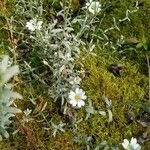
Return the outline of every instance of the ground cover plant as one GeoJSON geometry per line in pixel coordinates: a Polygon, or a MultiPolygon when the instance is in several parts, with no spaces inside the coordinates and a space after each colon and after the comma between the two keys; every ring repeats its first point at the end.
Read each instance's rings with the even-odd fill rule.
{"type": "Polygon", "coordinates": [[[0,0],[0,7],[0,86],[0,149],[5,150],[21,150],[25,149],[34,150],[55,150],[59,149],[66,150],[102,150],[120,150],[124,149],[129,150],[148,150],[150,145],[150,132],[149,128],[150,124],[150,68],[149,59],[150,55],[149,51],[150,47],[150,27],[149,23],[150,15],[150,2],[145,0],[141,1],[131,0],[132,1],[108,0],[102,1],[90,0],[7,0],[0,0]]]}

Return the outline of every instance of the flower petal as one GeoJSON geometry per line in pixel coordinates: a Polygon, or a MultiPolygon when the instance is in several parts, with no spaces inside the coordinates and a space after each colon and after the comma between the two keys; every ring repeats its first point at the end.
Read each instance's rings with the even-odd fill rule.
{"type": "Polygon", "coordinates": [[[131,145],[136,145],[137,143],[137,139],[132,137],[131,140],[130,144],[131,142],[131,145]]]}
{"type": "Polygon", "coordinates": [[[73,100],[72,101],[71,99],[70,104],[72,104],[72,106],[76,106],[77,104],[77,102],[73,100]]]}
{"type": "Polygon", "coordinates": [[[85,102],[81,100],[79,102],[78,100],[77,107],[80,108],[85,105],[85,102]]]}
{"type": "Polygon", "coordinates": [[[124,143],[123,141],[122,145],[126,150],[129,144],[129,141],[126,139],[124,139],[124,143]]]}
{"type": "Polygon", "coordinates": [[[77,104],[78,103],[74,100],[72,100],[71,99],[70,104],[75,107],[77,104]]]}
{"type": "Polygon", "coordinates": [[[87,97],[88,96],[84,95],[82,97],[83,100],[87,99],[87,97]]]}
{"type": "Polygon", "coordinates": [[[77,101],[72,101],[72,105],[74,108],[77,104],[77,101]]]}
{"type": "Polygon", "coordinates": [[[81,105],[84,106],[85,104],[86,103],[82,100],[81,102],[80,100],[81,105]]]}
{"type": "Polygon", "coordinates": [[[82,105],[79,101],[77,104],[78,109],[79,108],[83,107],[82,106],[82,105]]]}
{"type": "Polygon", "coordinates": [[[72,90],[69,94],[69,98],[72,99],[74,99],[75,95],[75,94],[72,90]]]}

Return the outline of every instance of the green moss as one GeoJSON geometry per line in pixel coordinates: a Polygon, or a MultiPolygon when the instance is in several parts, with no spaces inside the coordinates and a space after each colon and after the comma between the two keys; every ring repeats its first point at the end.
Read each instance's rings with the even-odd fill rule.
{"type": "Polygon", "coordinates": [[[82,85],[87,93],[87,94],[92,101],[95,108],[99,110],[106,110],[106,106],[102,99],[103,95],[107,97],[112,100],[112,109],[113,117],[114,121],[110,124],[107,122],[108,118],[107,117],[103,117],[99,115],[92,116],[89,120],[85,122],[80,124],[79,130],[81,133],[88,131],[89,134],[96,137],[96,141],[106,140],[110,144],[114,145],[119,143],[125,138],[129,138],[133,135],[138,136],[140,131],[145,129],[141,126],[137,127],[135,122],[131,123],[130,124],[130,120],[128,112],[131,110],[135,115],[135,119],[138,115],[139,109],[134,110],[134,105],[131,103],[142,102],[146,93],[145,89],[146,87],[146,83],[144,83],[145,76],[139,72],[139,67],[123,60],[117,60],[117,58],[109,56],[104,57],[99,53],[97,57],[91,57],[93,56],[86,57],[84,63],[86,70],[89,75],[84,80],[82,85]],[[122,64],[126,67],[121,71],[121,76],[115,76],[112,72],[108,71],[108,66],[115,63],[118,64],[122,64]]]}
{"type": "Polygon", "coordinates": [[[9,19],[9,17],[12,16],[13,12],[14,14],[15,8],[16,7],[11,7],[15,5],[15,4],[14,0],[9,0],[7,1],[5,6],[1,5],[5,2],[4,1],[0,2],[0,55],[6,54],[11,50],[8,48],[11,44],[9,35],[8,26],[6,23],[5,15],[7,18],[8,16],[8,21],[9,19]]]}

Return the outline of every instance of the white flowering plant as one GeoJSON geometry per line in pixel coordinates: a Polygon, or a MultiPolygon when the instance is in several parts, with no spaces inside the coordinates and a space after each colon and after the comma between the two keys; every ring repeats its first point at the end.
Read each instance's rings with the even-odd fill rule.
{"type": "MultiPolygon", "coordinates": [[[[56,13],[56,18],[49,21],[45,21],[41,18],[40,14],[44,15],[43,6],[36,3],[34,4],[25,2],[26,8],[31,5],[38,7],[40,12],[39,17],[33,12],[27,15],[31,16],[32,13],[32,18],[27,21],[25,27],[25,33],[27,30],[28,37],[26,40],[27,42],[32,41],[32,52],[37,53],[40,58],[42,63],[49,68],[51,72],[49,76],[52,83],[51,88],[48,89],[50,96],[55,100],[53,101],[61,100],[61,105],[64,106],[64,105],[68,107],[70,104],[74,107],[80,107],[86,105],[84,101],[87,97],[84,91],[80,88],[80,84],[82,80],[81,75],[84,69],[84,65],[82,68],[81,60],[79,63],[80,55],[81,51],[92,53],[93,50],[87,51],[86,43],[80,38],[85,32],[89,30],[89,28],[96,20],[96,14],[101,11],[100,7],[101,7],[100,3],[96,3],[96,10],[94,7],[94,2],[90,4],[88,9],[83,8],[84,14],[76,17],[72,19],[71,12],[71,8],[70,3],[60,3],[63,9],[56,13]],[[74,26],[78,21],[81,25],[79,33],[75,33],[74,26]],[[94,19],[93,17],[94,13],[90,12],[91,14],[87,11],[91,11],[91,9],[95,9],[92,11],[96,11],[94,19]],[[62,18],[63,22],[64,23],[60,23],[58,18],[62,18]],[[80,67],[76,67],[78,63],[80,67]],[[85,16],[86,20],[83,20],[85,16]]],[[[24,10],[22,5],[19,3],[20,8],[24,10]]],[[[91,42],[92,45],[92,39],[91,42]]]]}

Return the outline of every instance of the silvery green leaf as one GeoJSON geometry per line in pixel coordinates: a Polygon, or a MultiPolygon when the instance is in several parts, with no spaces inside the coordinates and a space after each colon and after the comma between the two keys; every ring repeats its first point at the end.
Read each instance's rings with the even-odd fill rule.
{"type": "Polygon", "coordinates": [[[3,109],[4,112],[13,113],[21,113],[22,111],[20,109],[13,107],[4,106],[3,109]]]}
{"type": "Polygon", "coordinates": [[[89,143],[92,139],[92,137],[90,136],[84,135],[82,138],[83,143],[85,144],[89,144],[89,143]]]}
{"type": "Polygon", "coordinates": [[[63,29],[58,29],[60,28],[51,30],[51,33],[55,34],[59,33],[63,31],[63,29]]]}
{"type": "Polygon", "coordinates": [[[81,26],[82,25],[84,21],[85,20],[76,18],[72,20],[72,22],[73,24],[79,22],[81,26]]]}
{"type": "Polygon", "coordinates": [[[115,17],[113,17],[114,25],[117,30],[120,31],[119,27],[117,25],[115,17]]]}
{"type": "Polygon", "coordinates": [[[103,150],[110,150],[110,147],[107,145],[106,145],[103,150]]]}
{"type": "Polygon", "coordinates": [[[66,27],[65,29],[69,32],[74,31],[74,29],[70,27],[66,27]]]}
{"type": "Polygon", "coordinates": [[[110,108],[112,105],[111,99],[110,101],[107,97],[103,96],[103,100],[104,100],[108,108],[110,108]]]}
{"type": "Polygon", "coordinates": [[[43,107],[42,107],[41,111],[42,113],[45,109],[47,105],[47,102],[45,102],[43,107]]]}
{"type": "Polygon", "coordinates": [[[92,105],[92,101],[90,100],[88,100],[89,106],[86,107],[86,111],[89,113],[94,114],[98,113],[97,112],[92,105]]]}
{"type": "Polygon", "coordinates": [[[10,83],[6,83],[8,84],[5,84],[4,88],[8,89],[12,89],[13,85],[10,83]]]}
{"type": "Polygon", "coordinates": [[[15,130],[12,134],[13,135],[17,134],[19,131],[19,129],[15,130]]]}
{"type": "Polygon", "coordinates": [[[87,106],[86,109],[87,112],[91,114],[96,114],[98,112],[92,107],[94,106],[87,106]]]}
{"type": "Polygon", "coordinates": [[[97,114],[97,112],[92,105],[92,101],[91,100],[87,101],[89,102],[89,104],[86,108],[87,115],[86,116],[85,120],[87,120],[90,116],[92,114],[97,114]]]}
{"type": "Polygon", "coordinates": [[[10,89],[4,88],[3,93],[3,102],[5,103],[9,103],[10,99],[10,98],[17,99],[22,99],[22,97],[19,93],[11,91],[10,89]]]}
{"type": "Polygon", "coordinates": [[[1,75],[3,76],[0,78],[2,78],[2,82],[5,83],[9,81],[11,77],[12,78],[15,74],[16,76],[19,72],[19,68],[16,64],[15,66],[13,66],[5,70],[7,71],[3,72],[5,73],[1,75]]]}
{"type": "Polygon", "coordinates": [[[52,121],[51,119],[51,124],[54,130],[53,133],[54,138],[55,137],[57,132],[59,131],[64,132],[66,131],[62,128],[67,124],[60,122],[61,123],[57,125],[52,122],[52,121]]]}
{"type": "Polygon", "coordinates": [[[61,101],[61,105],[63,105],[65,101],[63,94],[61,97],[62,98],[61,101]]]}
{"type": "Polygon", "coordinates": [[[60,67],[59,72],[60,73],[67,67],[64,65],[60,67]]]}
{"type": "Polygon", "coordinates": [[[0,116],[1,120],[1,125],[0,126],[3,127],[6,125],[8,125],[12,122],[8,120],[11,119],[9,118],[16,116],[13,114],[8,114],[7,112],[7,114],[0,116]]]}
{"type": "Polygon", "coordinates": [[[108,122],[112,122],[113,118],[113,115],[111,110],[109,108],[108,111],[108,115],[109,117],[108,122]]]}
{"type": "Polygon", "coordinates": [[[79,135],[75,135],[77,136],[74,136],[72,140],[77,143],[81,141],[81,139],[79,135]]]}
{"type": "Polygon", "coordinates": [[[55,50],[57,50],[59,47],[59,45],[54,44],[50,44],[50,47],[55,50]]]}
{"type": "Polygon", "coordinates": [[[88,144],[87,146],[87,150],[90,150],[90,146],[88,144]]]}
{"type": "Polygon", "coordinates": [[[51,120],[51,124],[53,128],[57,128],[57,124],[56,126],[51,120]]]}
{"type": "Polygon", "coordinates": [[[107,146],[107,142],[105,141],[103,141],[99,144],[98,144],[94,150],[102,150],[103,147],[103,149],[107,146]]]}
{"type": "Polygon", "coordinates": [[[111,147],[111,150],[119,150],[119,148],[117,147],[111,147]]]}
{"type": "Polygon", "coordinates": [[[107,141],[103,141],[99,144],[102,146],[103,146],[107,145],[107,141]]]}
{"type": "Polygon", "coordinates": [[[77,122],[76,120],[76,124],[78,124],[82,122],[83,120],[83,118],[79,119],[77,122]]]}
{"type": "Polygon", "coordinates": [[[71,43],[68,41],[64,41],[61,43],[63,43],[65,47],[69,50],[71,50],[71,43]]]}
{"type": "Polygon", "coordinates": [[[99,146],[95,146],[97,147],[93,150],[100,150],[99,146]]]}
{"type": "MultiPolygon", "coordinates": [[[[58,16],[63,16],[64,18],[64,10],[62,10],[58,12],[57,15],[58,16]]],[[[61,2],[61,4],[63,8],[63,4],[61,2]]]]}
{"type": "Polygon", "coordinates": [[[9,138],[9,135],[7,131],[5,130],[4,129],[4,134],[2,135],[6,138],[9,138]]]}
{"type": "Polygon", "coordinates": [[[62,128],[58,129],[63,132],[64,132],[66,131],[62,128]]]}
{"type": "Polygon", "coordinates": [[[65,56],[64,55],[60,50],[59,54],[59,58],[65,59],[65,56]]]}
{"type": "Polygon", "coordinates": [[[56,137],[57,129],[54,129],[53,133],[53,137],[56,137]]]}
{"type": "Polygon", "coordinates": [[[52,27],[50,29],[54,28],[58,22],[57,18],[56,20],[55,18],[52,23],[49,24],[49,27],[52,27]]]}
{"type": "Polygon", "coordinates": [[[13,99],[22,99],[22,95],[16,92],[13,92],[12,90],[11,95],[13,99]]]}
{"type": "Polygon", "coordinates": [[[9,134],[8,133],[5,129],[0,126],[0,135],[4,136],[5,138],[9,138],[9,134]]]}
{"type": "Polygon", "coordinates": [[[98,111],[99,114],[103,116],[106,116],[106,112],[104,111],[98,111]]]}
{"type": "Polygon", "coordinates": [[[90,117],[90,113],[87,113],[85,119],[86,120],[90,117]]]}
{"type": "Polygon", "coordinates": [[[4,73],[6,70],[8,66],[9,57],[6,55],[5,57],[4,55],[2,62],[0,64],[0,73],[4,73]]]}

